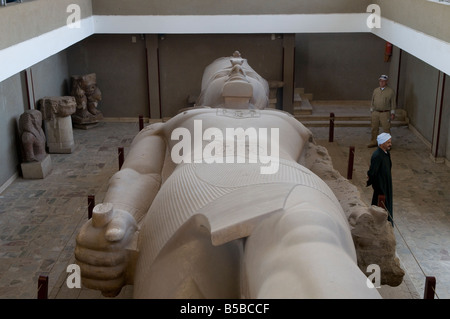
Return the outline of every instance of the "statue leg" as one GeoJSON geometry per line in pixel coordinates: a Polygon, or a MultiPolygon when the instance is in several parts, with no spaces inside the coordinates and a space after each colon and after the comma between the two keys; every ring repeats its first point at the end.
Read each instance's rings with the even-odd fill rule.
{"type": "Polygon", "coordinates": [[[369,288],[366,277],[357,266],[356,257],[349,227],[343,223],[338,207],[333,208],[333,203],[327,203],[327,198],[313,189],[301,188],[293,197],[298,199],[297,204],[287,205],[285,209],[263,220],[248,238],[246,242],[244,256],[244,271],[246,279],[247,298],[381,298],[375,288],[369,288]],[[301,197],[306,201],[301,203],[301,197]]]}
{"type": "Polygon", "coordinates": [[[97,103],[95,102],[89,102],[87,106],[88,111],[93,115],[96,115],[100,113],[101,112],[97,110],[97,103]]]}
{"type": "Polygon", "coordinates": [[[152,264],[146,259],[145,246],[140,248],[140,253],[134,278],[134,298],[145,298],[156,299],[161,298],[204,299],[240,298],[240,267],[242,251],[242,243],[239,239],[220,246],[212,246],[211,241],[211,235],[207,229],[198,225],[194,216],[183,225],[166,244],[152,264]]]}

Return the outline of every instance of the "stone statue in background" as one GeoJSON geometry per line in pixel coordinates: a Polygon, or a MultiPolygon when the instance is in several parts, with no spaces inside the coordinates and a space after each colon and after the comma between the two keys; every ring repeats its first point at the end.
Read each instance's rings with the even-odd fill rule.
{"type": "Polygon", "coordinates": [[[92,73],[87,75],[79,76],[76,75],[71,77],[72,85],[71,96],[75,97],[77,105],[76,112],[72,116],[73,123],[76,127],[86,125],[90,125],[98,123],[103,117],[102,113],[97,108],[98,104],[102,98],[101,91],[97,86],[96,73],[92,73]]]}
{"type": "Polygon", "coordinates": [[[45,134],[42,128],[42,113],[37,110],[27,110],[19,117],[19,130],[22,152],[22,163],[21,165],[23,178],[35,179],[44,178],[51,170],[51,162],[49,154],[46,151],[46,139],[45,134]]]}
{"type": "Polygon", "coordinates": [[[49,153],[72,153],[75,145],[73,135],[71,115],[76,112],[77,104],[75,98],[72,96],[63,96],[59,97],[45,97],[39,101],[40,109],[43,115],[44,125],[45,128],[49,153]]]}
{"type": "Polygon", "coordinates": [[[20,135],[22,146],[23,162],[38,162],[42,161],[47,154],[45,146],[46,146],[46,137],[44,132],[42,128],[42,113],[37,110],[27,110],[20,116],[19,121],[19,127],[20,135]]]}
{"type": "MultiPolygon", "coordinates": [[[[75,257],[81,269],[82,282],[87,287],[100,290],[106,296],[116,296],[124,285],[134,284],[134,298],[381,298],[376,289],[368,287],[366,274],[358,267],[355,247],[348,219],[351,212],[344,209],[331,187],[342,187],[345,182],[326,182],[322,177],[333,179],[331,162],[322,159],[328,154],[315,144],[310,130],[286,112],[263,108],[267,103],[267,82],[254,83],[249,76],[252,72],[240,56],[234,56],[217,60],[205,70],[201,96],[202,105],[180,113],[166,122],[149,125],[135,137],[120,171],[113,175],[102,203],[95,206],[92,218],[82,226],[76,240],[75,257]]],[[[363,213],[373,216],[373,212],[366,207],[363,213]]],[[[395,244],[382,249],[395,249],[395,244]]]]}

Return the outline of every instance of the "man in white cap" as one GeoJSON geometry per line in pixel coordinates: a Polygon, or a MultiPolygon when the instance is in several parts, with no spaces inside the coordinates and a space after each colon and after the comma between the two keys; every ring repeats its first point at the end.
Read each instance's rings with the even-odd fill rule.
{"type": "Polygon", "coordinates": [[[378,200],[380,195],[384,195],[385,198],[384,205],[388,213],[388,219],[393,226],[393,199],[391,170],[392,164],[390,156],[390,150],[392,145],[391,136],[389,133],[382,133],[377,136],[378,149],[372,153],[370,167],[367,173],[368,178],[366,187],[372,185],[373,191],[373,195],[371,204],[378,206],[378,200]]]}
{"type": "Polygon", "coordinates": [[[375,88],[372,95],[371,106],[370,110],[371,112],[371,142],[366,146],[371,147],[377,147],[376,139],[379,132],[379,126],[381,125],[383,132],[390,134],[390,130],[391,122],[389,122],[395,118],[395,114],[396,104],[395,99],[396,99],[394,90],[387,85],[388,79],[388,75],[381,75],[379,78],[379,87],[375,88]]]}

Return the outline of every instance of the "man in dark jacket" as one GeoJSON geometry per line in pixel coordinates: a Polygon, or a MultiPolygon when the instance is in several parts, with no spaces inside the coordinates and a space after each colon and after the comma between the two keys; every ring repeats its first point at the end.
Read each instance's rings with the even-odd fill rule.
{"type": "Polygon", "coordinates": [[[388,219],[393,226],[393,208],[392,181],[391,170],[392,164],[389,151],[390,151],[392,145],[390,133],[381,133],[377,138],[378,147],[376,151],[374,151],[371,157],[371,162],[370,167],[367,173],[368,178],[367,182],[367,186],[372,185],[373,190],[372,205],[378,205],[378,200],[380,194],[385,196],[384,206],[388,213],[388,219]]]}

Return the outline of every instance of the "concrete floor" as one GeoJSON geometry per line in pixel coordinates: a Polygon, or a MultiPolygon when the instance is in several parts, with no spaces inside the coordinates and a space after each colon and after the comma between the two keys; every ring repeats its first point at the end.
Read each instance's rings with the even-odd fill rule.
{"type": "MultiPolygon", "coordinates": [[[[103,123],[91,130],[74,130],[76,149],[72,154],[51,154],[53,169],[51,174],[42,180],[25,180],[18,177],[0,196],[0,298],[32,299],[37,297],[38,276],[45,275],[49,278],[49,298],[85,299],[102,298],[99,292],[83,288],[69,289],[66,284],[67,266],[72,263],[76,234],[87,218],[88,195],[94,195],[97,203],[102,201],[109,177],[118,170],[118,147],[124,147],[125,153],[138,130],[138,123],[103,123]]],[[[383,287],[379,290],[383,297],[403,299],[422,298],[426,276],[436,276],[436,298],[445,299],[450,298],[450,191],[450,168],[444,164],[435,163],[429,159],[430,150],[427,145],[406,126],[392,128],[393,142],[392,156],[393,164],[395,234],[397,239],[397,253],[406,272],[404,283],[398,287],[383,287]]],[[[351,180],[359,189],[363,200],[369,204],[372,194],[371,189],[364,186],[371,153],[375,150],[366,147],[370,137],[370,127],[335,127],[333,144],[328,143],[328,127],[310,127],[318,143],[328,147],[336,168],[345,177],[347,173],[348,152],[350,145],[355,147],[354,169],[351,180]]],[[[131,296],[132,287],[128,285],[117,298],[127,298],[131,296]]]]}

